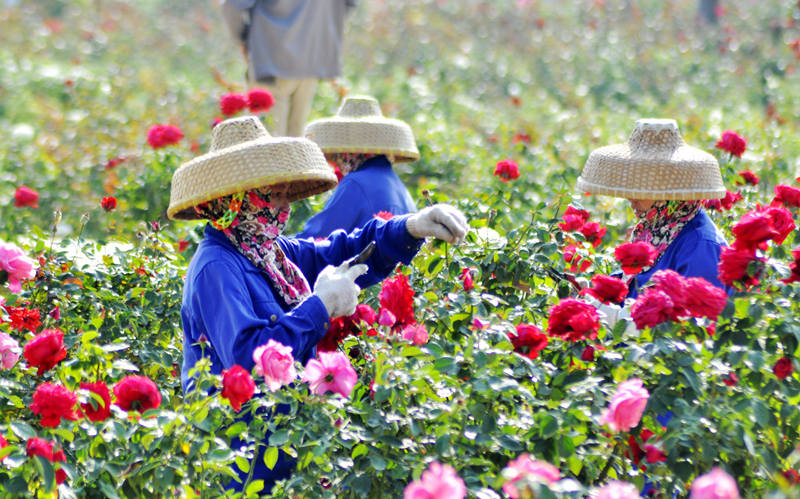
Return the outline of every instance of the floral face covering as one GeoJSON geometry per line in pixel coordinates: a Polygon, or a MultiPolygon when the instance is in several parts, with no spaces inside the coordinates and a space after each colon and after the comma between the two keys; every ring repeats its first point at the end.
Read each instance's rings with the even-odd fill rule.
{"type": "Polygon", "coordinates": [[[348,153],[335,153],[330,156],[330,161],[340,168],[342,175],[346,175],[351,172],[356,170],[366,161],[376,156],[376,154],[348,153]]]}
{"type": "MultiPolygon", "coordinates": [[[[634,228],[631,237],[631,242],[647,242],[654,246],[658,255],[653,265],[659,260],[668,246],[673,242],[684,226],[696,216],[701,206],[701,201],[688,201],[673,200],[669,201],[657,201],[646,211],[634,210],[639,221],[634,228]]],[[[643,268],[642,272],[649,270],[652,266],[643,268]]]]}
{"type": "Polygon", "coordinates": [[[288,206],[283,209],[274,209],[270,204],[271,190],[267,187],[236,195],[230,195],[196,206],[195,211],[204,218],[210,219],[213,226],[224,233],[228,239],[240,253],[265,273],[285,302],[290,305],[299,303],[311,294],[309,284],[297,266],[286,257],[275,240],[283,230],[288,219],[290,210],[288,206]]]}

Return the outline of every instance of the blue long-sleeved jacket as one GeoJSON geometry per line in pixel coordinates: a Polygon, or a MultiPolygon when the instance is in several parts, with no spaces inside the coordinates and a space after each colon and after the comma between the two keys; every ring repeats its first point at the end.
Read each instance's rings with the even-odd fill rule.
{"type": "MultiPolygon", "coordinates": [[[[292,348],[293,357],[305,365],[315,354],[315,346],[327,331],[329,318],[322,301],[314,294],[293,308],[288,307],[263,273],[233,247],[223,233],[207,225],[204,238],[190,264],[186,276],[181,313],[184,331],[184,361],[182,371],[182,385],[185,392],[192,389],[189,372],[202,355],[210,359],[212,372],[216,374],[237,364],[248,370],[254,366],[252,351],[272,339],[292,348]]],[[[336,265],[357,254],[373,239],[377,247],[368,261],[369,271],[356,281],[362,288],[377,283],[391,273],[398,262],[409,264],[424,240],[412,238],[405,228],[406,216],[386,221],[375,219],[350,234],[338,230],[321,242],[279,237],[278,242],[288,258],[298,266],[312,288],[320,271],[329,264],[336,265]]],[[[272,471],[265,466],[260,454],[253,459],[254,478],[263,480],[267,491],[276,480],[289,476],[294,463],[283,452],[272,471]]],[[[241,485],[232,481],[230,487],[238,489],[241,485]]],[[[242,472],[242,480],[248,475],[242,472]]]]}
{"type": "Polygon", "coordinates": [[[674,241],[667,248],[657,263],[649,270],[636,275],[636,280],[632,281],[628,298],[636,298],[639,289],[647,283],[657,270],[671,269],[685,277],[701,277],[719,288],[726,289],[718,277],[718,266],[722,247],[726,246],[726,241],[702,208],[693,219],[685,225],[674,241]]]}
{"type": "Polygon", "coordinates": [[[379,212],[383,211],[398,215],[416,212],[416,206],[405,186],[394,171],[386,156],[380,155],[366,161],[357,170],[350,173],[343,178],[321,211],[309,219],[297,237],[302,238],[315,238],[326,237],[335,230],[342,229],[348,232],[362,226],[379,212]]]}

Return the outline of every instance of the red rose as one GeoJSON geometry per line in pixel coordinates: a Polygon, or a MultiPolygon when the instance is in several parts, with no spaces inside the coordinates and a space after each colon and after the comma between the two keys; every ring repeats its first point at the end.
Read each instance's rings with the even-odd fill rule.
{"type": "Polygon", "coordinates": [[[784,184],[779,184],[774,187],[775,198],[773,198],[772,205],[777,205],[781,204],[786,206],[795,208],[800,207],[800,189],[784,184]]]}
{"type": "Polygon", "coordinates": [[[24,307],[4,307],[9,316],[10,327],[15,330],[20,331],[27,330],[31,332],[34,332],[42,325],[40,321],[41,317],[39,309],[28,309],[24,307]]]}
{"type": "Polygon", "coordinates": [[[578,209],[570,205],[567,208],[562,218],[563,222],[558,224],[561,229],[566,232],[577,231],[589,220],[590,214],[585,210],[578,209]]]}
{"type": "Polygon", "coordinates": [[[529,324],[521,323],[516,326],[516,334],[508,333],[507,334],[514,348],[514,351],[531,359],[536,359],[541,351],[548,345],[549,341],[548,337],[536,326],[529,324]]]}
{"type": "Polygon", "coordinates": [[[800,281],[800,249],[796,249],[791,252],[794,260],[790,265],[791,274],[788,278],[782,279],[782,283],[783,282],[788,284],[793,282],[800,281]]]}
{"type": "Polygon", "coordinates": [[[109,158],[105,166],[106,171],[107,170],[111,170],[113,169],[120,164],[126,161],[126,158],[122,157],[109,158]]]}
{"type": "Polygon", "coordinates": [[[738,377],[735,372],[732,371],[723,377],[723,383],[727,385],[728,386],[734,386],[738,384],[738,377]]]}
{"type": "Polygon", "coordinates": [[[783,243],[786,238],[796,227],[791,212],[782,206],[770,206],[762,211],[770,217],[773,228],[777,231],[777,235],[773,239],[774,242],[779,245],[783,243]]]}
{"type": "Polygon", "coordinates": [[[751,262],[763,262],[763,259],[756,257],[754,250],[744,249],[740,249],[733,247],[726,247],[722,249],[720,257],[718,278],[724,284],[728,286],[733,286],[735,282],[740,282],[744,287],[754,286],[759,283],[759,279],[760,271],[755,272],[755,275],[750,275],[747,270],[751,262]]]}
{"type": "Polygon", "coordinates": [[[587,346],[586,346],[581,355],[581,358],[583,361],[590,362],[594,360],[595,349],[591,346],[589,345],[587,346]]]}
{"type": "Polygon", "coordinates": [[[656,271],[651,278],[657,289],[667,294],[672,302],[673,309],[670,319],[676,322],[681,317],[690,315],[686,308],[687,292],[687,282],[681,275],[674,271],[669,269],[656,271]]]}
{"type": "Polygon", "coordinates": [[[515,179],[520,176],[518,164],[510,159],[506,159],[498,162],[495,169],[494,174],[495,176],[499,177],[502,182],[507,182],[515,179]]]}
{"type": "Polygon", "coordinates": [[[730,130],[727,130],[722,133],[721,139],[717,142],[716,147],[728,152],[734,156],[740,157],[746,149],[746,140],[741,136],[735,132],[730,130]]]}
{"type": "Polygon", "coordinates": [[[569,272],[584,272],[591,266],[592,260],[589,258],[585,258],[577,253],[578,247],[575,245],[569,245],[564,250],[563,257],[565,262],[570,263],[569,272]]]}
{"type": "Polygon", "coordinates": [[[395,276],[384,281],[379,296],[381,308],[385,309],[392,313],[396,320],[394,327],[400,329],[405,325],[417,323],[414,317],[414,306],[413,302],[414,292],[410,287],[407,277],[401,273],[398,272],[395,276]]]}
{"type": "Polygon", "coordinates": [[[759,177],[751,171],[747,170],[739,172],[739,176],[743,179],[743,181],[747,184],[755,186],[759,184],[759,177]]]}
{"type": "Polygon", "coordinates": [[[649,287],[639,296],[631,307],[631,315],[636,325],[637,329],[643,329],[646,327],[654,327],[664,322],[671,320],[674,315],[674,304],[668,294],[655,287],[649,287]]]}
{"type": "Polygon", "coordinates": [[[76,395],[65,387],[47,382],[38,386],[33,395],[33,401],[29,407],[33,413],[42,417],[40,422],[42,426],[55,428],[59,425],[62,418],[69,420],[75,420],[79,417],[75,411],[75,406],[78,400],[76,395]]]}
{"type": "Polygon", "coordinates": [[[525,133],[518,133],[513,136],[512,141],[514,143],[530,143],[531,141],[531,136],[525,133]]]}
{"type": "Polygon", "coordinates": [[[623,272],[627,274],[635,274],[641,271],[643,267],[652,265],[657,257],[657,253],[655,249],[651,244],[644,242],[624,243],[615,249],[615,258],[621,264],[623,272]]]}
{"type": "Polygon", "coordinates": [[[739,249],[755,250],[757,248],[766,249],[762,245],[768,241],[778,236],[778,232],[773,225],[771,216],[762,212],[752,211],[745,214],[732,228],[732,232],[735,238],[733,246],[739,249]]]}
{"type": "Polygon", "coordinates": [[[247,102],[251,112],[255,113],[262,112],[267,112],[274,104],[274,97],[268,90],[255,88],[249,91],[247,95],[247,102]]]}
{"type": "Polygon", "coordinates": [[[474,285],[472,273],[472,269],[468,268],[464,268],[466,269],[462,269],[460,277],[464,291],[468,292],[469,291],[474,288],[474,285]]]}
{"type": "Polygon", "coordinates": [[[594,275],[591,280],[591,287],[586,289],[585,292],[593,296],[600,301],[607,304],[612,303],[619,303],[624,300],[628,293],[628,287],[625,282],[618,278],[605,275],[594,275]]]}
{"type": "MultiPolygon", "coordinates": [[[[35,437],[28,440],[26,444],[26,450],[28,457],[40,456],[55,464],[59,462],[66,462],[66,457],[62,449],[54,452],[54,442],[48,441],[38,437],[35,437]]],[[[66,478],[66,472],[58,466],[55,475],[56,481],[59,485],[64,482],[66,478]]]]}
{"type": "MultiPolygon", "coordinates": [[[[641,459],[645,456],[645,452],[642,447],[654,434],[653,432],[645,428],[641,430],[641,431],[638,437],[632,434],[629,434],[628,441],[630,449],[630,456],[635,466],[639,466],[641,459]],[[641,441],[642,445],[639,445],[641,441]]],[[[642,465],[642,470],[646,470],[646,466],[642,465]]],[[[628,454],[626,451],[626,457],[628,454]]]]}
{"type": "Polygon", "coordinates": [[[14,207],[27,207],[38,208],[39,193],[23,185],[16,188],[14,196],[14,207]]]}
{"type": "Polygon", "coordinates": [[[800,484],[800,474],[797,470],[793,469],[789,469],[782,472],[782,476],[792,485],[796,485],[800,484]]]}
{"type": "Polygon", "coordinates": [[[161,400],[161,396],[155,383],[147,377],[141,376],[131,375],[125,377],[121,380],[113,387],[113,391],[116,398],[116,405],[126,411],[135,410],[142,412],[159,407],[161,400]]]}
{"type": "Polygon", "coordinates": [[[776,363],[773,367],[773,374],[780,379],[784,379],[790,375],[793,371],[793,367],[791,359],[785,357],[781,357],[776,363]]]}
{"type": "Polygon", "coordinates": [[[59,362],[66,357],[67,353],[63,343],[63,332],[58,329],[46,329],[27,342],[24,347],[23,354],[26,361],[32,366],[38,368],[37,375],[41,376],[45,372],[53,367],[59,362]]]}
{"type": "Polygon", "coordinates": [[[579,231],[586,239],[590,243],[596,248],[601,244],[603,236],[607,233],[607,229],[596,222],[588,222],[578,229],[579,231]]]}
{"type": "Polygon", "coordinates": [[[686,280],[686,294],[683,303],[691,316],[696,317],[705,317],[712,321],[716,321],[719,315],[722,311],[727,303],[727,294],[724,290],[717,287],[702,278],[697,278],[693,277],[686,280]]]}
{"type": "Polygon", "coordinates": [[[727,189],[724,198],[707,200],[702,201],[703,206],[708,209],[717,210],[715,211],[730,210],[733,206],[733,205],[742,199],[742,195],[738,192],[734,193],[727,189]]]}
{"type": "Polygon", "coordinates": [[[107,196],[102,198],[101,203],[101,207],[107,212],[114,210],[117,206],[117,199],[111,196],[107,196]]]}
{"type": "Polygon", "coordinates": [[[550,316],[548,327],[548,335],[560,337],[564,340],[571,341],[592,340],[596,338],[600,323],[596,309],[591,305],[576,299],[566,298],[549,310],[550,316]]]}
{"type": "Polygon", "coordinates": [[[186,250],[191,244],[191,242],[185,239],[180,239],[177,244],[177,248],[178,252],[182,252],[186,250]]]}
{"type": "Polygon", "coordinates": [[[255,390],[255,384],[249,372],[237,364],[228,370],[223,370],[222,375],[222,391],[221,396],[229,400],[234,410],[238,412],[241,408],[241,405],[249,400],[253,397],[255,390]]]}
{"type": "Polygon", "coordinates": [[[147,140],[149,144],[154,150],[178,143],[183,137],[183,133],[179,127],[169,124],[165,125],[159,124],[151,126],[147,133],[147,140]]]}
{"type": "Polygon", "coordinates": [[[644,447],[645,454],[647,462],[650,463],[663,462],[667,460],[666,455],[659,448],[654,445],[646,444],[644,447]]]}
{"type": "Polygon", "coordinates": [[[236,93],[229,93],[221,96],[219,102],[219,108],[223,115],[230,116],[239,112],[247,106],[247,98],[243,95],[236,93]]]}
{"type": "Polygon", "coordinates": [[[81,408],[88,419],[95,422],[104,421],[110,416],[111,410],[111,399],[108,387],[104,382],[100,381],[92,383],[80,383],[81,388],[99,396],[103,400],[100,402],[90,395],[87,403],[81,404],[81,408]]]}

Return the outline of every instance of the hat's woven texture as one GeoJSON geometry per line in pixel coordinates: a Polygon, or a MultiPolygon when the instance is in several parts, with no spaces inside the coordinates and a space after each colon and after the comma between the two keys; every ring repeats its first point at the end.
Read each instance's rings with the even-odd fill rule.
{"type": "Polygon", "coordinates": [[[310,122],[305,129],[305,136],[318,144],[325,154],[338,153],[360,153],[385,154],[392,157],[396,162],[413,161],[419,159],[419,154],[411,128],[403,121],[383,117],[377,100],[370,97],[346,97],[335,116],[310,122]]]}
{"type": "Polygon", "coordinates": [[[192,208],[201,203],[239,192],[282,183],[289,183],[288,198],[293,201],[330,189],[337,184],[336,176],[317,145],[307,139],[291,137],[271,137],[259,119],[252,115],[223,121],[213,128],[210,152],[181,165],[175,172],[172,179],[170,201],[167,213],[170,218],[178,220],[197,219],[197,215],[192,208]]]}
{"type": "Polygon", "coordinates": [[[674,120],[645,119],[637,121],[634,129],[627,143],[602,147],[593,151],[590,155],[577,182],[577,188],[582,191],[632,199],[677,200],[717,199],[725,196],[726,190],[723,184],[718,163],[715,156],[685,144],[674,120]]]}

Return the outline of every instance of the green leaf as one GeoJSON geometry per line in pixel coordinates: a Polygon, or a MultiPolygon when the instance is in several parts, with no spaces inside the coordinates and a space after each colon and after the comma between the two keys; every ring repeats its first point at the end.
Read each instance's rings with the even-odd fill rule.
{"type": "Polygon", "coordinates": [[[281,429],[274,432],[269,438],[269,445],[273,447],[279,447],[283,445],[289,441],[290,434],[288,429],[281,429]]]}
{"type": "Polygon", "coordinates": [[[359,444],[354,447],[352,452],[351,453],[351,457],[354,459],[360,456],[365,455],[368,453],[368,447],[363,444],[359,444]]]}
{"type": "Polygon", "coordinates": [[[245,489],[245,493],[248,497],[256,494],[260,492],[264,489],[264,485],[263,480],[255,480],[248,484],[247,488],[245,489]]]}
{"type": "Polygon", "coordinates": [[[243,421],[238,421],[225,431],[226,436],[230,438],[241,435],[247,431],[247,424],[243,421]]]}
{"type": "Polygon", "coordinates": [[[19,421],[15,421],[8,424],[14,434],[22,440],[26,441],[32,438],[36,437],[36,433],[34,429],[26,423],[19,421]]]}
{"type": "Polygon", "coordinates": [[[115,368],[127,371],[139,371],[139,368],[131,362],[125,359],[117,359],[113,361],[112,366],[115,368]]]}
{"type": "Polygon", "coordinates": [[[115,486],[106,482],[102,480],[98,482],[98,485],[101,490],[108,498],[115,499],[121,499],[117,492],[115,486]]]}
{"type": "Polygon", "coordinates": [[[241,456],[236,456],[235,461],[238,468],[244,473],[248,473],[250,469],[250,461],[247,459],[241,456]]]}
{"type": "Polygon", "coordinates": [[[386,469],[387,464],[384,458],[376,454],[370,455],[370,462],[373,468],[378,471],[382,471],[386,469]]]}
{"type": "Polygon", "coordinates": [[[53,491],[55,487],[55,471],[52,463],[41,456],[35,456],[35,462],[37,470],[42,478],[44,491],[53,491]]]}
{"type": "Polygon", "coordinates": [[[279,455],[279,449],[276,447],[269,447],[264,454],[264,462],[267,467],[272,470],[277,462],[279,455]]]}
{"type": "Polygon", "coordinates": [[[762,400],[758,399],[753,399],[752,404],[753,413],[758,424],[765,428],[769,427],[775,424],[775,419],[773,415],[770,410],[762,400]]]}

